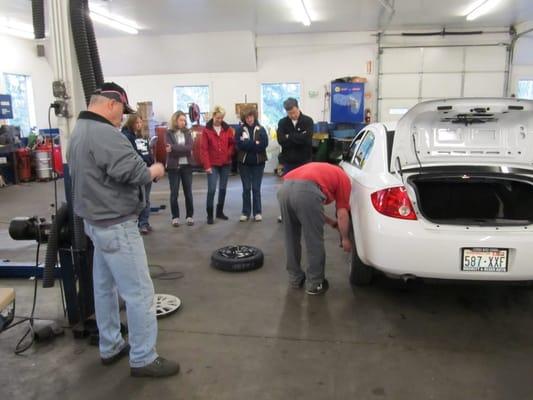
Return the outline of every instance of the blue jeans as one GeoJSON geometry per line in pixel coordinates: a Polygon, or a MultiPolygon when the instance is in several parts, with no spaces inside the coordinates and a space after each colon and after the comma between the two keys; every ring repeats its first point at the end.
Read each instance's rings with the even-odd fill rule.
{"type": "Polygon", "coordinates": [[[253,215],[255,216],[262,213],[261,196],[261,186],[265,164],[251,165],[240,164],[239,169],[242,182],[243,190],[242,198],[243,202],[242,211],[242,215],[249,217],[252,210],[252,201],[250,192],[252,193],[253,199],[253,215]]]}
{"type": "Polygon", "coordinates": [[[168,169],[168,177],[170,188],[170,203],[172,219],[181,217],[178,204],[178,200],[180,181],[183,183],[183,191],[185,196],[186,212],[186,218],[193,217],[194,211],[193,205],[192,184],[192,167],[189,165],[183,165],[176,169],[168,169]]]}
{"type": "Polygon", "coordinates": [[[105,228],[95,226],[85,222],[85,232],[91,239],[94,245],[93,268],[94,295],[96,318],[99,331],[99,345],[101,357],[106,358],[112,357],[124,347],[125,343],[120,331],[119,305],[118,294],[124,299],[126,305],[129,335],[129,343],[131,347],[129,358],[131,367],[142,367],[151,363],[158,357],[155,349],[157,337],[157,324],[155,308],[153,303],[154,297],[154,287],[150,277],[144,245],[135,221],[131,220],[105,228]]]}
{"type": "Polygon", "coordinates": [[[226,189],[229,175],[231,167],[231,165],[227,165],[223,166],[212,166],[212,174],[207,174],[208,188],[206,206],[207,209],[213,209],[214,203],[214,199],[218,180],[220,179],[218,198],[218,204],[223,206],[225,201],[226,189]]]}
{"type": "Polygon", "coordinates": [[[146,206],[141,212],[139,216],[138,225],[140,228],[149,226],[150,206],[150,196],[152,184],[152,182],[151,182],[145,185],[145,190],[146,206]]]}

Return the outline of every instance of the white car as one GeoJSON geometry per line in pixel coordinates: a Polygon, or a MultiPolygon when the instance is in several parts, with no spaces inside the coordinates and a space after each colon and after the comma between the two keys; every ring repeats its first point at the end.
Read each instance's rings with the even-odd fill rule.
{"type": "Polygon", "coordinates": [[[533,281],[533,101],[491,98],[468,98],[427,101],[414,106],[396,123],[374,123],[364,128],[354,139],[340,164],[352,181],[351,212],[354,240],[350,279],[355,286],[369,284],[376,269],[390,276],[404,279],[417,278],[505,281],[533,281]]]}

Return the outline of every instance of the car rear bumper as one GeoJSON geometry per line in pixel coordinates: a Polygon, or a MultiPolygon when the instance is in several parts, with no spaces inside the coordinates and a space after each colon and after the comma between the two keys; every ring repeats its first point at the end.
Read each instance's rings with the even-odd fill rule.
{"type": "Polygon", "coordinates": [[[516,281],[526,281],[533,280],[533,228],[489,228],[446,226],[441,227],[422,221],[405,221],[383,216],[370,209],[366,219],[355,231],[358,253],[363,262],[389,275],[396,276],[408,276],[424,278],[463,280],[516,281]],[[509,248],[507,272],[466,272],[462,270],[462,248],[509,248]]]}

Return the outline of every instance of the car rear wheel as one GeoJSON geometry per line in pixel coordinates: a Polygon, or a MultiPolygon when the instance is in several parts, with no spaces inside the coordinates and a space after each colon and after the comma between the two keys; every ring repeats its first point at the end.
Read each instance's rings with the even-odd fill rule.
{"type": "Polygon", "coordinates": [[[353,228],[350,226],[350,236],[352,243],[352,249],[350,267],[350,275],[349,279],[351,284],[357,286],[366,286],[370,284],[373,278],[374,274],[374,269],[366,264],[359,258],[353,232],[353,228]]]}

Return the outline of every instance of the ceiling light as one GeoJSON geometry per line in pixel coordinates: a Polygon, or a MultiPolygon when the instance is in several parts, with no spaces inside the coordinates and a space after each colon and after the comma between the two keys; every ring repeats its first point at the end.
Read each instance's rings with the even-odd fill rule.
{"type": "Polygon", "coordinates": [[[294,6],[298,15],[298,17],[301,23],[305,26],[310,26],[311,22],[311,20],[309,14],[305,5],[304,0],[293,0],[294,6]]]}
{"type": "Polygon", "coordinates": [[[32,25],[20,22],[16,20],[10,18],[0,17],[0,33],[1,33],[26,39],[34,39],[34,33],[32,25]]]}
{"type": "Polygon", "coordinates": [[[466,11],[466,19],[469,21],[475,20],[479,17],[488,13],[494,9],[501,0],[478,0],[469,7],[466,11]]]}
{"type": "Polygon", "coordinates": [[[114,15],[104,10],[90,6],[90,16],[93,21],[127,33],[132,34],[138,34],[140,28],[136,22],[122,17],[117,15],[114,15]]]}

